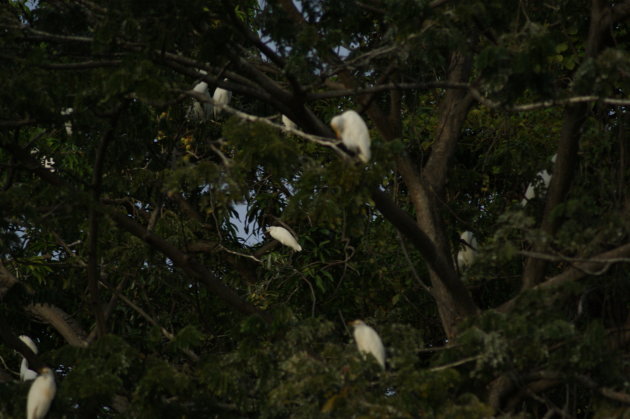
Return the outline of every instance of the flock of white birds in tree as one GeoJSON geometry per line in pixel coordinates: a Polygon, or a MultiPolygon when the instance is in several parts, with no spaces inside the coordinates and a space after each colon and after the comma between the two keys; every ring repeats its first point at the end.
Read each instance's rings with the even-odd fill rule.
{"type": "Polygon", "coordinates": [[[464,231],[460,236],[460,238],[463,243],[461,243],[461,248],[457,255],[457,263],[460,271],[462,271],[472,264],[476,256],[478,245],[477,241],[474,235],[471,231],[464,231]]]}
{"type": "Polygon", "coordinates": [[[350,325],[354,327],[353,335],[360,353],[364,354],[371,354],[376,360],[383,370],[385,369],[385,348],[379,336],[376,331],[361,320],[356,320],[349,323],[350,325]]]}
{"type": "MultiPolygon", "coordinates": [[[[40,419],[45,417],[49,409],[56,392],[56,385],[53,371],[49,368],[45,367],[41,369],[40,374],[29,368],[28,361],[23,357],[20,368],[20,379],[23,381],[33,381],[29,389],[27,400],[27,419],[40,419]]],[[[25,335],[22,335],[18,338],[29,347],[34,354],[38,354],[38,348],[31,338],[25,335]]]]}
{"type": "MultiPolygon", "coordinates": [[[[211,98],[209,91],[209,87],[207,82],[201,81],[194,86],[193,91],[202,95],[206,101],[202,102],[195,100],[187,112],[187,118],[192,121],[203,122],[207,121],[212,117],[216,120],[221,112],[221,108],[213,105],[213,103],[221,105],[228,105],[232,96],[232,92],[217,86],[211,98]]],[[[201,73],[205,75],[207,73],[203,72],[201,73]]]]}
{"type": "MultiPolygon", "coordinates": [[[[367,125],[357,112],[350,110],[332,118],[330,125],[347,150],[355,155],[364,163],[368,163],[371,157],[371,142],[367,125]]],[[[44,367],[39,375],[28,367],[28,361],[23,358],[20,370],[21,381],[34,380],[29,391],[27,403],[27,419],[39,419],[44,417],[48,411],[56,391],[56,386],[53,371],[44,367]]],[[[385,349],[379,336],[373,328],[367,325],[361,320],[355,320],[349,324],[355,328],[353,334],[359,352],[364,355],[371,354],[382,368],[385,369],[385,349]]],[[[472,265],[476,256],[478,244],[472,231],[464,231],[460,236],[462,243],[457,256],[457,263],[461,271],[472,265]]],[[[218,107],[213,107],[211,102],[202,103],[196,100],[188,111],[188,119],[202,122],[213,116],[216,120],[222,110],[218,107]]],[[[274,239],[297,252],[302,251],[302,248],[292,233],[284,227],[270,226],[266,231],[274,239]]],[[[222,105],[228,105],[233,94],[229,91],[217,86],[212,97],[213,102],[222,105]]],[[[524,206],[536,196],[536,183],[530,183],[527,188],[524,200],[520,203],[524,206]]],[[[194,90],[210,100],[208,84],[202,81],[195,85],[194,90]]],[[[547,189],[552,176],[545,169],[537,174],[547,189]]],[[[19,337],[36,355],[38,351],[35,343],[27,336],[23,335],[19,337]]],[[[296,129],[297,125],[285,115],[282,115],[282,122],[286,128],[296,129]]],[[[64,117],[73,113],[73,108],[65,108],[60,112],[64,117]]],[[[72,126],[69,121],[65,123],[66,133],[72,136],[72,126]]],[[[49,163],[46,159],[43,166],[50,167],[49,163]]],[[[551,160],[555,162],[555,154],[551,160]]]]}

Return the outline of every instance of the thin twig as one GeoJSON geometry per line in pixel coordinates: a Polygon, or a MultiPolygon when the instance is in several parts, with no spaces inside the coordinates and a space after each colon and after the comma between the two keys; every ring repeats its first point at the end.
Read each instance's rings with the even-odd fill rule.
{"type": "Polygon", "coordinates": [[[430,368],[429,371],[439,371],[457,366],[473,361],[474,361],[481,358],[481,355],[478,355],[466,358],[444,365],[436,367],[430,368]]]}
{"type": "MultiPolygon", "coordinates": [[[[148,321],[152,325],[158,328],[162,333],[169,341],[173,341],[175,338],[175,336],[161,325],[141,308],[134,303],[128,298],[117,290],[107,284],[103,281],[99,281],[99,282],[135,311],[148,321]]],[[[186,348],[184,348],[183,351],[192,361],[196,362],[200,359],[193,351],[186,348]]]]}

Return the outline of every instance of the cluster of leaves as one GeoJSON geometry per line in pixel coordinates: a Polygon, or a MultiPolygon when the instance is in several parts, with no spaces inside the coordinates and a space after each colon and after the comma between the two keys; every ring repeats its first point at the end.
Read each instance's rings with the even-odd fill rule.
{"type": "MultiPolygon", "coordinates": [[[[482,246],[478,261],[462,276],[482,313],[461,323],[456,343],[446,341],[439,311],[447,306],[428,291],[429,269],[419,252],[375,209],[369,193],[375,186],[387,189],[400,207],[415,216],[410,190],[395,169],[398,157],[407,156],[421,169],[432,153],[445,89],[400,91],[401,137],[389,141],[373,129],[373,159],[367,167],[343,160],[329,149],[261,123],[250,123],[226,114],[200,124],[186,118],[191,99],[177,100],[178,94],[197,83],[191,72],[206,64],[236,74],[233,106],[277,121],[278,112],[253,70],[272,68],[248,42],[258,34],[285,64],[281,71],[269,70],[264,76],[295,93],[294,101],[337,85],[346,69],[362,87],[380,83],[395,63],[397,82],[446,81],[450,56],[468,53],[479,92],[507,105],[559,98],[568,93],[624,96],[629,64],[625,26],[614,27],[617,43],[594,59],[584,59],[584,44],[589,25],[585,6],[562,0],[554,5],[492,0],[437,6],[428,1],[390,0],[374,2],[298,1],[304,24],[294,22],[282,1],[142,2],[120,0],[83,6],[12,1],[2,12],[0,47],[10,59],[0,61],[0,257],[20,282],[4,295],[0,313],[16,334],[26,333],[37,340],[43,361],[55,367],[59,389],[50,417],[445,417],[480,418],[500,414],[489,395],[492,385],[506,376],[516,383],[511,395],[528,415],[543,416],[548,406],[571,404],[582,414],[606,416],[618,406],[594,390],[606,387],[628,393],[627,357],[615,342],[615,331],[628,320],[627,271],[620,267],[562,287],[521,293],[522,252],[533,246],[558,256],[548,268],[549,276],[568,270],[573,261],[623,245],[627,240],[627,108],[592,105],[582,127],[579,160],[568,196],[552,215],[563,222],[553,238],[537,228],[544,205],[544,190],[524,208],[519,205],[526,187],[541,169],[551,170],[565,114],[559,107],[511,114],[481,106],[471,107],[450,162],[448,180],[439,208],[454,255],[461,230],[474,230],[482,246]],[[49,325],[33,322],[23,309],[37,302],[61,307],[88,331],[95,321],[87,273],[95,175],[101,179],[99,204],[145,227],[144,234],[130,234],[104,212],[97,215],[100,300],[107,314],[107,333],[84,348],[71,347],[49,325]],[[387,371],[359,354],[344,321],[362,317],[377,329],[387,349],[387,371]],[[297,232],[304,251],[296,254],[263,238],[264,227],[281,221],[297,232]],[[205,282],[208,277],[227,287],[270,318],[238,314],[205,282]],[[203,279],[189,273],[147,238],[154,235],[206,269],[203,279]],[[540,399],[518,399],[536,378],[563,385],[552,386],[540,399]],[[58,36],[42,41],[10,22],[16,13],[27,24],[58,36]],[[54,182],[46,181],[37,162],[44,157],[55,158],[54,182]],[[49,68],[52,62],[78,66],[57,72],[49,68]],[[98,158],[104,157],[103,173],[96,172],[98,158]],[[501,305],[520,295],[508,311],[501,305]],[[73,134],[65,133],[66,122],[72,122],[73,134]]],[[[0,415],[19,417],[23,411],[28,384],[0,380],[0,415]]],[[[364,99],[350,95],[306,104],[323,121],[364,99]]],[[[21,357],[3,344],[0,355],[9,371],[16,371],[21,357]]],[[[387,108],[392,94],[379,92],[368,100],[387,108]]]]}

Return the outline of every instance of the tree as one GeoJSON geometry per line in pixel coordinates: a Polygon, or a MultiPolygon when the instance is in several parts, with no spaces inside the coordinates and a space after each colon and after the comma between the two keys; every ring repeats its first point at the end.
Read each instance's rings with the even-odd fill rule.
{"type": "Polygon", "coordinates": [[[628,127],[628,1],[553,2],[375,0],[364,2],[314,1],[53,1],[36,3],[13,0],[1,5],[0,152],[1,177],[0,354],[7,362],[2,373],[3,415],[22,415],[28,386],[10,376],[24,355],[33,369],[48,365],[56,371],[58,390],[49,417],[353,417],[623,416],[628,414],[629,263],[628,127]],[[372,158],[367,165],[346,153],[328,125],[331,117],[351,109],[364,116],[372,136],[372,158]],[[360,317],[377,330],[387,348],[387,371],[359,353],[344,322],[360,317]],[[464,230],[473,231],[481,246],[472,267],[459,270],[454,262],[464,230]],[[304,251],[295,254],[262,233],[273,224],[294,231],[304,251]],[[544,168],[553,174],[547,191],[539,183],[535,200],[519,205],[528,186],[544,168]],[[212,91],[218,86],[233,93],[229,106],[212,103],[212,91]],[[32,354],[16,337],[24,333],[37,340],[39,355],[32,354]],[[283,128],[281,114],[295,122],[298,128],[283,128]],[[210,104],[223,111],[210,116],[210,104]]]}

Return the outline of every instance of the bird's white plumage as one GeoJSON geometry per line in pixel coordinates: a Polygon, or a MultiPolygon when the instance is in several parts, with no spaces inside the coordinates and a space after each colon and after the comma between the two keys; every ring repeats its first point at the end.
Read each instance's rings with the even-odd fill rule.
{"type": "Polygon", "coordinates": [[[367,126],[359,114],[352,109],[332,118],[330,124],[347,149],[357,154],[360,160],[367,164],[371,157],[371,149],[370,151],[371,141],[367,126]]]}
{"type": "Polygon", "coordinates": [[[356,320],[350,323],[354,328],[353,335],[359,351],[364,354],[372,354],[382,368],[385,369],[385,349],[379,336],[373,328],[367,325],[361,320],[356,320]]]}
{"type": "Polygon", "coordinates": [[[36,345],[32,339],[29,336],[25,335],[20,335],[19,338],[22,342],[26,344],[31,350],[33,352],[36,354],[38,353],[38,349],[36,345]]]}
{"type": "Polygon", "coordinates": [[[290,129],[297,129],[297,125],[289,118],[285,115],[282,115],[282,122],[284,126],[290,129]]]}
{"type": "MultiPolygon", "coordinates": [[[[24,357],[21,362],[20,371],[20,377],[21,381],[25,381],[34,380],[37,376],[37,372],[33,370],[29,369],[28,362],[24,357]]],[[[38,349],[36,345],[31,338],[25,335],[20,335],[19,339],[23,342],[30,348],[32,352],[36,354],[38,353],[38,349]]]]}
{"type": "Polygon", "coordinates": [[[277,226],[272,226],[267,229],[267,231],[271,236],[282,244],[291,248],[296,251],[302,251],[302,248],[299,244],[295,238],[288,230],[283,227],[277,226]]]}
{"type": "MultiPolygon", "coordinates": [[[[73,132],[72,122],[68,119],[64,124],[65,130],[68,136],[71,136],[73,132]]],[[[71,115],[74,111],[73,108],[69,107],[67,108],[63,108],[60,112],[61,115],[67,117],[71,115]]]]}
{"type": "Polygon", "coordinates": [[[29,390],[27,401],[27,419],[41,419],[45,417],[49,409],[56,392],[56,385],[54,377],[54,374],[50,368],[43,368],[40,375],[34,380],[29,390]]]}
{"type": "Polygon", "coordinates": [[[537,176],[541,178],[543,182],[545,188],[546,190],[549,186],[551,180],[551,176],[546,169],[542,170],[543,171],[538,172],[537,176]]]}
{"type": "Polygon", "coordinates": [[[36,379],[37,375],[37,372],[28,368],[28,362],[24,357],[21,362],[20,371],[20,380],[23,381],[28,381],[36,379]]]}
{"type": "MultiPolygon", "coordinates": [[[[538,172],[534,181],[528,184],[524,197],[524,198],[521,202],[521,206],[524,207],[526,206],[528,202],[536,197],[536,186],[540,181],[537,179],[540,178],[544,187],[544,192],[548,189],[551,181],[552,175],[545,169],[538,172]]],[[[551,162],[555,164],[557,156],[557,153],[550,158],[551,162]]]]}
{"type": "MultiPolygon", "coordinates": [[[[521,202],[521,206],[526,206],[528,202],[536,197],[536,186],[540,181],[536,178],[535,182],[529,183],[525,193],[525,197],[521,202]]],[[[537,173],[536,177],[542,179],[542,186],[546,192],[551,181],[552,175],[545,169],[537,173]]]]}
{"type": "MultiPolygon", "coordinates": [[[[232,96],[232,92],[219,87],[217,87],[213,94],[213,103],[223,105],[228,105],[230,101],[232,96]]],[[[214,117],[216,120],[218,116],[222,110],[220,108],[215,106],[214,109],[214,117]]]]}
{"type": "Polygon", "coordinates": [[[474,260],[476,256],[478,245],[477,241],[474,235],[471,231],[465,231],[460,235],[460,239],[466,244],[462,244],[460,249],[457,255],[457,261],[460,271],[471,265],[474,260]]]}
{"type": "MultiPolygon", "coordinates": [[[[200,122],[207,120],[212,114],[213,109],[212,104],[208,102],[202,103],[196,100],[190,108],[188,112],[188,119],[200,122]]],[[[208,85],[205,81],[201,81],[194,86],[193,91],[201,94],[209,100],[210,96],[209,92],[208,85]]]]}
{"type": "MultiPolygon", "coordinates": [[[[44,155],[44,156],[40,157],[40,164],[51,172],[55,172],[55,166],[54,168],[55,163],[54,158],[50,157],[44,155]]],[[[39,149],[35,146],[30,152],[31,155],[36,155],[39,153],[39,149]]]]}

